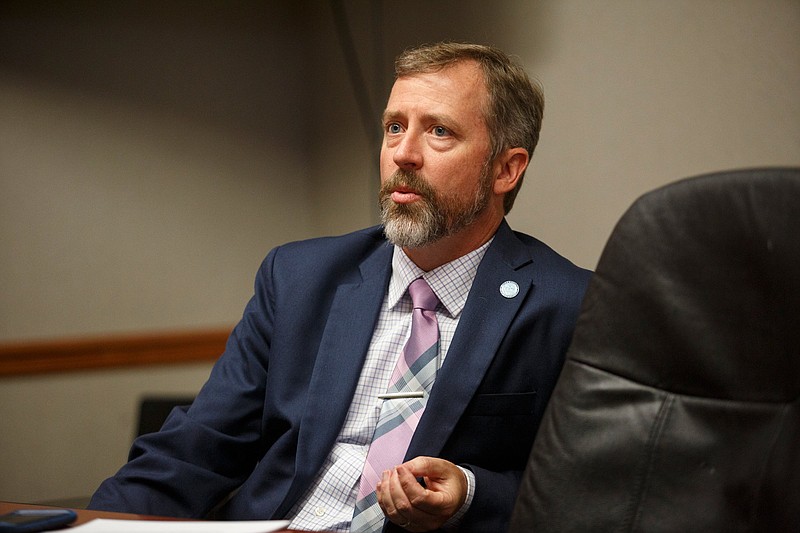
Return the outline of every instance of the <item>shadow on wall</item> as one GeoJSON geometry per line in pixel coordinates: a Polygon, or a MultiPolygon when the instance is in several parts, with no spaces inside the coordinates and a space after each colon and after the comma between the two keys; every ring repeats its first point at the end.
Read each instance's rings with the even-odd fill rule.
{"type": "Polygon", "coordinates": [[[269,127],[273,124],[292,124],[299,120],[296,110],[302,104],[309,65],[304,59],[309,52],[303,48],[305,40],[296,38],[306,18],[305,4],[240,2],[232,4],[171,2],[48,4],[6,1],[0,9],[0,68],[16,74],[158,111],[178,115],[228,128],[247,129],[251,135],[284,143],[287,130],[269,127]]]}

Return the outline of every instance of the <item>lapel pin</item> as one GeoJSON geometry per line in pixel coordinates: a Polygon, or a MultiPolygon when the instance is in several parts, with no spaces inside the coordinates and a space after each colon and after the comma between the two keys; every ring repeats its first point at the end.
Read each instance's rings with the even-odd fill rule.
{"type": "Polygon", "coordinates": [[[516,297],[519,292],[519,286],[516,282],[512,281],[506,281],[501,284],[500,288],[500,292],[503,297],[510,299],[516,297]]]}

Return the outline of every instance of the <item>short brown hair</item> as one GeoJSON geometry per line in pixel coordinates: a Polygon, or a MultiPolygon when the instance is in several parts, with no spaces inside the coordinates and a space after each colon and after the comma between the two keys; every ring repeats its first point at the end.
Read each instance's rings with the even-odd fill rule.
{"type": "MultiPolygon", "coordinates": [[[[475,44],[450,42],[442,42],[434,44],[427,44],[404,51],[395,61],[395,74],[397,78],[420,73],[434,72],[462,61],[472,60],[478,63],[483,73],[488,95],[488,101],[482,110],[491,140],[490,162],[494,160],[503,150],[515,147],[525,148],[531,158],[538,141],[544,106],[543,91],[537,83],[531,81],[521,66],[502,51],[493,47],[475,44]]],[[[515,189],[506,194],[504,201],[504,209],[507,214],[511,209],[524,177],[524,171],[515,189]]]]}

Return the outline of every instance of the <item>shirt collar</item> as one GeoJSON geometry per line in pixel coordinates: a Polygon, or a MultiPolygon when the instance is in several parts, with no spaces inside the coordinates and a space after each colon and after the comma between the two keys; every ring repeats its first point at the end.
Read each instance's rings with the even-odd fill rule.
{"type": "Polygon", "coordinates": [[[418,267],[405,253],[400,247],[395,246],[392,261],[392,271],[387,298],[388,308],[394,308],[407,293],[407,287],[411,282],[420,277],[424,278],[438,298],[441,304],[450,316],[454,318],[459,316],[463,309],[479,265],[493,238],[480,247],[467,254],[427,272],[418,267]]]}

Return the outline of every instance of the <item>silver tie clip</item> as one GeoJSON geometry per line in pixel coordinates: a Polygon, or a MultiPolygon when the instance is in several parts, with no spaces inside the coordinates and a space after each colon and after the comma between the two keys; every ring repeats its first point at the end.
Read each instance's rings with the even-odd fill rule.
{"type": "Polygon", "coordinates": [[[387,393],[379,395],[378,396],[379,399],[393,399],[416,398],[424,398],[424,391],[415,391],[413,392],[401,392],[387,393]]]}

